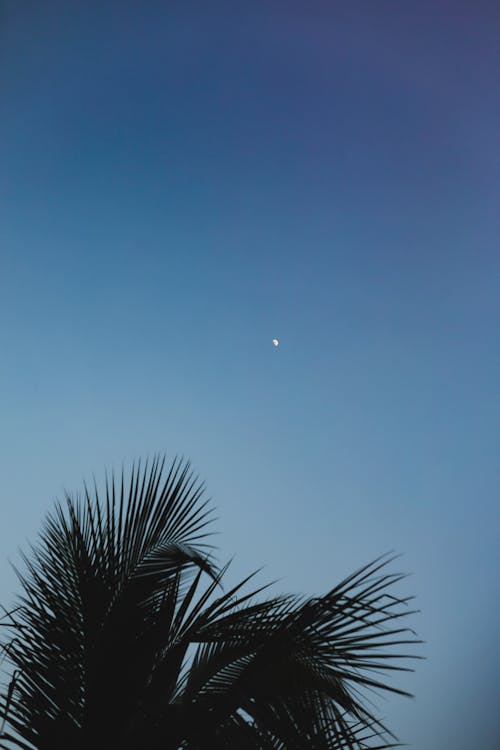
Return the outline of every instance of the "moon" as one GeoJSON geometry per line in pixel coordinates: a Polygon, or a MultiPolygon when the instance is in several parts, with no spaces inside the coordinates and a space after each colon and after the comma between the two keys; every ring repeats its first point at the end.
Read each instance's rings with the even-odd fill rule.
{"type": "Polygon", "coordinates": [[[279,340],[277,338],[273,338],[272,342],[274,346],[274,347],[278,347],[279,343],[279,340]]]}

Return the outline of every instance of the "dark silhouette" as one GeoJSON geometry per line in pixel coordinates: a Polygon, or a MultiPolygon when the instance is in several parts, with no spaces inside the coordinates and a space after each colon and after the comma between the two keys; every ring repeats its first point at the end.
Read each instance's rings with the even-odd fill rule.
{"type": "Polygon", "coordinates": [[[356,572],[322,597],[306,598],[279,596],[262,600],[260,590],[244,593],[248,579],[227,591],[221,587],[226,567],[218,570],[206,541],[210,512],[202,498],[202,488],[186,463],[175,461],[165,473],[164,461],[154,460],[150,468],[133,467],[129,479],[107,480],[102,498],[95,487],[59,506],[47,518],[38,543],[24,559],[26,571],[19,575],[23,590],[17,607],[3,617],[4,655],[11,667],[0,697],[0,747],[46,750],[129,750],[230,749],[383,748],[395,746],[391,734],[374,715],[363,693],[377,688],[404,694],[379,676],[383,670],[406,669],[393,660],[409,658],[392,650],[397,646],[417,643],[412,631],[398,626],[399,618],[407,613],[407,600],[387,592],[403,576],[385,573],[386,558],[380,559],[356,572]]]}

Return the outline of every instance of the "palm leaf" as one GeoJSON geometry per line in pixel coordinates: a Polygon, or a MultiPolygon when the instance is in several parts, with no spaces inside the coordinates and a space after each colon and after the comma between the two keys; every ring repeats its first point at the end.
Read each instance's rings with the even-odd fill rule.
{"type": "Polygon", "coordinates": [[[226,591],[221,588],[227,567],[218,570],[206,540],[211,512],[203,496],[203,487],[186,462],[175,460],[166,468],[165,460],[156,458],[150,463],[134,465],[129,474],[107,477],[102,497],[95,483],[78,497],[67,496],[45,520],[39,541],[23,557],[24,570],[18,574],[22,590],[17,607],[4,618],[2,630],[10,633],[2,647],[13,676],[0,691],[0,749],[47,750],[119,747],[124,750],[145,746],[150,750],[228,748],[357,750],[394,747],[394,739],[378,717],[368,695],[383,691],[407,695],[386,677],[407,667],[408,652],[418,642],[414,633],[399,622],[410,613],[409,599],[393,595],[403,576],[386,571],[393,558],[384,556],[354,573],[321,597],[262,596],[267,586],[246,590],[252,575],[226,591]]]}

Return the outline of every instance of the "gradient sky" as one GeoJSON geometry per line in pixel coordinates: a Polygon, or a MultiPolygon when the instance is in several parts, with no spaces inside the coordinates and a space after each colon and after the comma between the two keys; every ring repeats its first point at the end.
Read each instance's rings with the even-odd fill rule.
{"type": "MultiPolygon", "coordinates": [[[[416,750],[497,750],[500,734],[498,722],[500,649],[498,473],[499,401],[500,182],[499,5],[481,0],[378,2],[112,2],[1,0],[0,9],[0,542],[3,560],[16,560],[18,546],[35,537],[42,517],[63,488],[78,489],[83,478],[156,451],[189,455],[216,503],[222,560],[234,555],[234,576],[265,565],[261,578],[280,579],[279,590],[320,593],[359,566],[391,548],[404,554],[395,566],[413,574],[405,584],[421,611],[411,622],[426,642],[415,674],[397,681],[417,694],[414,701],[391,697],[378,703],[391,728],[416,750]]],[[[0,569],[0,601],[8,603],[17,585],[6,561],[0,569]]]]}

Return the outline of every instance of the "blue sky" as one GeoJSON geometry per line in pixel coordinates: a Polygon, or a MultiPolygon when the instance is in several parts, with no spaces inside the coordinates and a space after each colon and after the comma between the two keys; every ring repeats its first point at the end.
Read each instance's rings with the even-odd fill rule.
{"type": "MultiPolygon", "coordinates": [[[[319,593],[355,568],[392,548],[404,554],[397,566],[413,574],[406,584],[422,612],[411,621],[426,642],[417,673],[398,682],[416,693],[416,701],[382,700],[381,712],[400,737],[417,750],[490,750],[500,734],[497,718],[500,608],[498,598],[499,273],[499,12],[494,2],[225,3],[53,2],[49,4],[3,0],[0,18],[0,429],[1,466],[0,539],[4,561],[37,532],[42,517],[62,488],[77,489],[83,477],[158,451],[191,456],[218,508],[221,557],[235,555],[234,576],[265,564],[264,578],[281,578],[281,589],[319,593]]],[[[6,563],[0,571],[0,601],[8,602],[16,582],[6,563]]]]}

